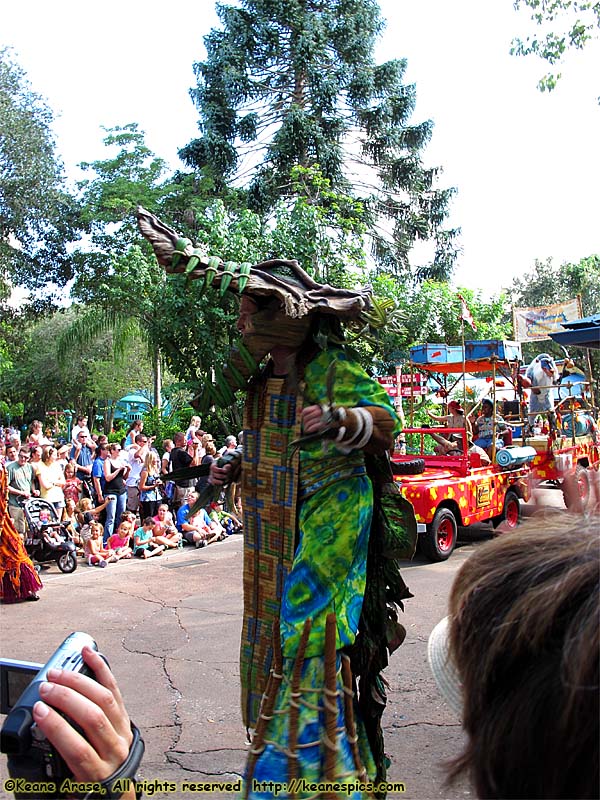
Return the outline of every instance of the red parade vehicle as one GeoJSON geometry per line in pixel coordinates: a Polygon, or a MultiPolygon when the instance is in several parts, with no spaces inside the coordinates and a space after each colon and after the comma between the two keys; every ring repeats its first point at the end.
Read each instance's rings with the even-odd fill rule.
{"type": "MultiPolygon", "coordinates": [[[[470,452],[465,428],[429,427],[407,427],[404,431],[407,454],[394,454],[392,467],[401,492],[414,509],[421,551],[433,561],[443,561],[450,556],[456,545],[458,528],[490,520],[496,528],[515,529],[520,519],[520,500],[528,501],[530,494],[531,463],[536,453],[530,448],[506,447],[501,458],[493,446],[491,464],[484,465],[480,453],[470,452]],[[441,438],[455,437],[456,448],[442,455],[436,447],[441,438]]],[[[520,364],[520,347],[517,343],[489,340],[465,343],[465,348],[442,345],[428,345],[411,349],[411,371],[416,368],[425,372],[444,376],[459,375],[454,385],[459,382],[463,373],[492,373],[491,390],[494,405],[496,376],[500,374],[510,380],[517,377],[520,364]]],[[[442,392],[447,396],[453,387],[442,392]]]]}
{"type": "Polygon", "coordinates": [[[503,468],[497,464],[481,465],[481,455],[469,454],[465,429],[436,428],[409,428],[404,432],[412,438],[419,437],[419,455],[394,455],[392,468],[402,493],[413,507],[419,535],[419,544],[423,553],[433,561],[442,561],[450,556],[456,545],[458,528],[490,520],[496,528],[502,523],[503,529],[515,529],[520,519],[520,499],[527,501],[530,496],[530,466],[526,461],[503,468]],[[445,436],[463,437],[459,454],[439,455],[432,452],[433,435],[445,436]]]}

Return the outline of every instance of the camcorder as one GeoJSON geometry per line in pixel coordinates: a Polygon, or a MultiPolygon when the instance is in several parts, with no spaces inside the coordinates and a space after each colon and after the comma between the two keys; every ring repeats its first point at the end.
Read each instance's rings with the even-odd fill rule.
{"type": "MultiPolygon", "coordinates": [[[[9,659],[0,659],[0,712],[7,715],[0,733],[0,752],[7,754],[8,769],[12,778],[23,778],[29,784],[41,783],[55,784],[57,793],[45,793],[44,797],[61,797],[58,791],[62,783],[73,775],[64,760],[37,727],[33,720],[32,706],[40,699],[39,685],[46,680],[48,671],[54,668],[80,673],[95,679],[95,675],[82,659],[82,648],[86,645],[97,651],[97,643],[87,633],[75,632],[68,636],[50,658],[45,665],[9,659]]],[[[15,797],[30,797],[30,794],[16,791],[15,797]]]]}

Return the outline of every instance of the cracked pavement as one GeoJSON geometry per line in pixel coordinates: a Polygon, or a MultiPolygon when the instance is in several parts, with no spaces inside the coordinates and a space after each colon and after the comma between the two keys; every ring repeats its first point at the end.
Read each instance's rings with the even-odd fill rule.
{"type": "MultiPolygon", "coordinates": [[[[115,672],[130,715],[143,733],[147,749],[139,776],[147,780],[181,781],[234,780],[242,776],[247,753],[246,736],[240,717],[238,657],[242,602],[242,538],[234,535],[224,542],[199,550],[185,548],[144,562],[134,559],[114,564],[103,570],[80,564],[74,574],[64,575],[53,565],[41,573],[45,585],[39,602],[0,607],[0,656],[44,662],[71,631],[82,630],[93,636],[115,672]]],[[[445,613],[446,599],[455,572],[479,543],[476,539],[460,546],[449,561],[438,565],[415,561],[403,568],[403,575],[415,597],[407,602],[403,620],[408,636],[385,673],[390,686],[384,723],[387,751],[392,761],[387,780],[405,782],[406,798],[458,800],[473,794],[465,783],[444,789],[441,764],[459,753],[463,739],[459,720],[438,695],[425,658],[428,633],[445,613]]],[[[155,798],[193,797],[194,793],[154,793],[155,798]]],[[[0,778],[8,777],[2,759],[0,778]]]]}

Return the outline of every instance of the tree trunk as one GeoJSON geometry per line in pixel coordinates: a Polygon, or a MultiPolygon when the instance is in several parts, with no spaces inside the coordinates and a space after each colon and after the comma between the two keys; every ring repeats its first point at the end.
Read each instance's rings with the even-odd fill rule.
{"type": "Polygon", "coordinates": [[[155,348],[153,355],[153,383],[154,407],[160,410],[162,404],[161,399],[162,380],[161,371],[161,357],[160,348],[155,348]]]}
{"type": "Polygon", "coordinates": [[[88,427],[91,433],[95,427],[96,421],[96,405],[95,401],[91,401],[87,409],[88,421],[88,427]]]}
{"type": "Polygon", "coordinates": [[[116,405],[106,400],[104,415],[104,433],[108,436],[112,430],[114,421],[114,417],[116,405]]]}

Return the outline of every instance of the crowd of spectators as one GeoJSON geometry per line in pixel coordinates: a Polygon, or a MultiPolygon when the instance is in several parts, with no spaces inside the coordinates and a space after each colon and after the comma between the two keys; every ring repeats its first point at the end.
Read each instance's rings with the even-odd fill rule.
{"type": "Polygon", "coordinates": [[[241,436],[226,436],[219,451],[212,435],[202,430],[200,417],[192,417],[188,430],[175,433],[173,439],[165,439],[159,452],[154,437],[145,435],[143,421],[135,421],[121,442],[109,442],[107,437],[90,432],[86,416],[78,416],[72,431],[71,442],[56,441],[39,420],[33,421],[24,437],[13,427],[0,427],[0,468],[6,469],[8,478],[8,509],[17,529],[24,540],[28,535],[28,521],[24,509],[31,498],[40,497],[52,506],[56,519],[65,523],[81,557],[91,566],[104,567],[123,558],[139,557],[144,559],[187,544],[199,548],[224,539],[229,535],[242,532],[242,510],[237,499],[235,507],[224,508],[222,502],[212,502],[190,515],[199,495],[206,486],[206,478],[170,481],[169,474],[175,470],[210,463],[221,454],[235,449],[241,436]]]}

